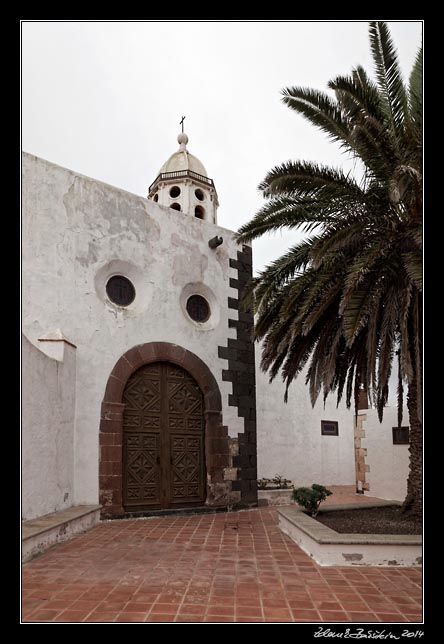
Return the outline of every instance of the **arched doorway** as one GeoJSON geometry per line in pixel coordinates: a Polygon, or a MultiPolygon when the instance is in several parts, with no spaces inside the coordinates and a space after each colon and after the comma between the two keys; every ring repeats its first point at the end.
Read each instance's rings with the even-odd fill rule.
{"type": "MultiPolygon", "coordinates": [[[[139,508],[127,509],[129,504],[123,500],[129,485],[123,481],[125,476],[124,467],[124,444],[130,431],[124,428],[124,423],[137,422],[129,419],[130,413],[126,411],[130,380],[138,370],[156,363],[166,363],[173,367],[181,368],[193,383],[194,390],[200,390],[202,397],[203,414],[202,445],[204,456],[199,476],[199,489],[196,495],[189,489],[194,500],[186,500],[183,506],[224,506],[231,502],[232,480],[225,476],[225,471],[230,472],[232,465],[227,427],[223,425],[221,395],[217,382],[208,366],[196,355],[180,346],[164,342],[153,342],[135,346],[128,350],[115,364],[108,379],[102,403],[99,437],[99,501],[102,506],[101,514],[102,518],[121,517],[131,513],[144,512],[142,503],[139,508]]],[[[162,502],[152,505],[153,512],[162,508],[162,502]]],[[[181,507],[178,501],[173,501],[171,507],[181,507]]],[[[168,397],[162,397],[163,404],[167,404],[168,397]]],[[[192,467],[184,462],[183,472],[188,467],[192,467]]],[[[164,493],[163,499],[174,498],[164,493]]],[[[187,443],[187,449],[191,449],[191,444],[187,443]]],[[[196,420],[191,414],[190,420],[196,420]]],[[[145,449],[151,449],[147,443],[145,449]]]]}
{"type": "Polygon", "coordinates": [[[204,402],[202,392],[194,378],[181,366],[166,362],[154,362],[143,366],[133,373],[128,380],[123,393],[124,412],[123,417],[123,462],[122,466],[123,480],[123,506],[125,511],[137,511],[174,508],[202,505],[205,499],[204,402]]]}

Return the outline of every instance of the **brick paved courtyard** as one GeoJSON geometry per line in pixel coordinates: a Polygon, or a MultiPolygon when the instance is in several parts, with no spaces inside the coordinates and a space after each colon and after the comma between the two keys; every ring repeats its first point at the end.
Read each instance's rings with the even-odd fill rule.
{"type": "MultiPolygon", "coordinates": [[[[259,622],[421,622],[422,572],[421,568],[319,567],[277,527],[277,511],[273,508],[262,508],[249,511],[103,522],[88,532],[58,545],[23,565],[23,622],[259,622]]],[[[347,495],[337,493],[335,502],[347,502],[347,495]]]]}

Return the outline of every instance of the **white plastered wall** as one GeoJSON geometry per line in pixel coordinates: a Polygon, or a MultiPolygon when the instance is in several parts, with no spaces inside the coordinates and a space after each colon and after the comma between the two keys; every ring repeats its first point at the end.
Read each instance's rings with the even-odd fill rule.
{"type": "Polygon", "coordinates": [[[50,357],[31,344],[26,337],[22,337],[22,518],[26,520],[70,507],[74,499],[74,474],[73,470],[74,454],[74,418],[76,374],[75,348],[63,342],[61,343],[58,360],[50,357]]]}
{"type": "Polygon", "coordinates": [[[227,346],[227,337],[235,337],[235,329],[228,329],[228,318],[236,318],[238,312],[227,307],[228,297],[236,297],[238,292],[229,287],[229,278],[237,278],[237,271],[229,267],[229,257],[236,259],[239,248],[228,230],[158,205],[141,197],[83,176],[34,156],[23,153],[23,330],[32,343],[56,327],[77,346],[77,364],[74,451],[74,503],[96,503],[98,498],[98,439],[101,405],[108,377],[120,356],[135,345],[157,341],[177,344],[194,353],[207,364],[217,381],[222,395],[224,424],[228,426],[231,437],[243,431],[243,419],[237,416],[237,408],[228,406],[228,395],[232,393],[232,384],[222,380],[222,370],[228,368],[227,361],[218,358],[218,346],[227,346]],[[203,331],[187,317],[181,306],[181,293],[192,284],[198,293],[202,286],[212,293],[214,315],[203,331]],[[107,278],[115,273],[127,275],[134,283],[137,299],[126,309],[116,307],[107,298],[105,288],[107,278]],[[216,235],[223,236],[224,243],[215,250],[209,249],[208,240],[216,235]]]}
{"type": "MultiPolygon", "coordinates": [[[[334,398],[326,400],[326,407],[320,399],[313,409],[310,402],[308,388],[305,384],[305,373],[301,373],[290,387],[288,404],[283,403],[285,388],[279,376],[270,384],[267,375],[256,368],[258,418],[257,424],[258,464],[258,477],[272,478],[275,474],[282,474],[298,486],[310,486],[314,483],[326,485],[354,485],[353,412],[342,405],[338,409],[334,398]],[[321,436],[321,420],[338,421],[339,436],[321,436]]],[[[259,365],[261,349],[260,345],[256,345],[256,364],[259,365]]]]}
{"type": "MultiPolygon", "coordinates": [[[[365,460],[368,470],[366,474],[366,480],[369,484],[369,489],[365,494],[369,496],[375,496],[379,498],[403,501],[407,491],[407,480],[409,468],[409,456],[408,445],[393,445],[392,428],[398,426],[396,407],[386,407],[384,410],[383,421],[380,423],[375,409],[362,410],[367,417],[362,426],[366,436],[361,439],[361,446],[367,450],[365,460]]],[[[403,415],[403,426],[408,426],[408,411],[404,408],[403,415]]]]}

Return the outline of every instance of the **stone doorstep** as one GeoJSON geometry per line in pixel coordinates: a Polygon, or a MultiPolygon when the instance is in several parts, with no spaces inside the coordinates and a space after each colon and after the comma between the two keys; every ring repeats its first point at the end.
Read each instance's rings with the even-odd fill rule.
{"type": "Polygon", "coordinates": [[[129,519],[156,518],[167,516],[182,516],[202,514],[208,514],[228,512],[234,512],[246,510],[256,507],[257,503],[242,503],[240,502],[227,505],[215,506],[205,506],[161,509],[154,510],[134,511],[127,511],[120,514],[114,514],[111,516],[103,515],[100,521],[126,520],[129,519]]]}
{"type": "MultiPolygon", "coordinates": [[[[299,508],[286,506],[277,509],[278,514],[319,544],[339,544],[362,545],[366,544],[373,545],[422,545],[422,536],[416,535],[399,535],[367,534],[339,533],[317,521],[303,512],[299,508]]],[[[331,511],[343,509],[363,509],[373,507],[387,506],[396,504],[401,505],[399,502],[391,501],[382,501],[378,502],[370,502],[365,504],[350,504],[334,505],[323,508],[322,511],[331,511]]]]}

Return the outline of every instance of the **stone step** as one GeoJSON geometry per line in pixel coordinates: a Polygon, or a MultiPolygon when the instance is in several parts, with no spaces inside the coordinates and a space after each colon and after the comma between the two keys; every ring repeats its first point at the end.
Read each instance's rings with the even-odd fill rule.
{"type": "Polygon", "coordinates": [[[101,505],[80,505],[22,522],[22,561],[26,561],[39,554],[54,544],[60,542],[64,541],[79,533],[84,532],[99,523],[101,505]]]}

